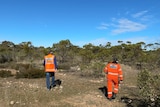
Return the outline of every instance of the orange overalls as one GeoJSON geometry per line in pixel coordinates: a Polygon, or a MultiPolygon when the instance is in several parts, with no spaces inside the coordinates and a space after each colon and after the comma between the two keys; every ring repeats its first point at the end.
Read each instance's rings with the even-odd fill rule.
{"type": "Polygon", "coordinates": [[[106,74],[107,82],[108,94],[108,98],[111,98],[112,96],[112,85],[114,85],[114,90],[113,91],[116,95],[118,93],[119,81],[119,80],[123,80],[122,70],[121,69],[120,64],[116,63],[109,63],[105,66],[104,71],[107,75],[106,74]]]}

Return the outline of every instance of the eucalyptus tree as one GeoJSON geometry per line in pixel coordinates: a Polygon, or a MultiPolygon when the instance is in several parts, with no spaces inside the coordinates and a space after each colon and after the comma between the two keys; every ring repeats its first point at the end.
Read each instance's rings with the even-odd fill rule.
{"type": "Polygon", "coordinates": [[[146,44],[143,42],[139,42],[135,44],[134,44],[132,49],[133,51],[133,56],[134,60],[140,63],[143,62],[144,58],[144,54],[145,56],[143,46],[144,45],[146,44]]]}
{"type": "Polygon", "coordinates": [[[105,46],[107,48],[111,48],[111,42],[107,42],[105,46]]]}
{"type": "Polygon", "coordinates": [[[123,42],[124,41],[118,40],[117,42],[121,45],[123,42]]]}
{"type": "Polygon", "coordinates": [[[69,56],[69,51],[70,51],[72,46],[73,46],[71,42],[69,41],[71,40],[66,39],[68,40],[62,40],[58,43],[54,43],[52,47],[52,49],[56,52],[54,53],[58,55],[56,56],[60,59],[58,60],[63,63],[64,62],[68,61],[69,59],[68,54],[69,56]]]}
{"type": "Polygon", "coordinates": [[[80,52],[80,54],[84,63],[90,63],[94,56],[93,51],[93,49],[94,45],[90,43],[85,45],[84,45],[80,52]]]}
{"type": "Polygon", "coordinates": [[[27,42],[21,42],[19,45],[21,49],[19,53],[19,54],[21,58],[19,59],[23,60],[25,59],[29,60],[33,60],[32,55],[34,47],[32,44],[33,43],[29,41],[27,42]]]}
{"type": "Polygon", "coordinates": [[[116,45],[118,46],[112,46],[110,49],[111,53],[110,51],[110,54],[112,57],[118,57],[116,58],[120,59],[122,55],[121,54],[122,49],[121,45],[116,45]]]}
{"type": "Polygon", "coordinates": [[[111,54],[110,49],[106,49],[106,48],[101,46],[99,49],[99,51],[96,56],[99,61],[102,62],[108,62],[109,60],[110,54],[110,52],[111,54]]]}
{"type": "Polygon", "coordinates": [[[152,43],[148,43],[150,44],[146,44],[145,47],[147,50],[153,50],[153,48],[154,44],[152,43]]]}
{"type": "Polygon", "coordinates": [[[0,48],[1,52],[6,51],[12,51],[15,45],[13,42],[9,41],[2,41],[0,45],[0,48]]]}
{"type": "Polygon", "coordinates": [[[154,50],[156,50],[160,48],[160,43],[156,43],[158,42],[154,43],[154,50]]]}
{"type": "Polygon", "coordinates": [[[127,44],[132,44],[132,42],[130,41],[126,41],[127,44]]]}
{"type": "Polygon", "coordinates": [[[15,44],[13,42],[7,41],[2,41],[0,45],[0,59],[2,63],[7,62],[14,60],[15,53],[14,49],[15,51],[15,44]]]}

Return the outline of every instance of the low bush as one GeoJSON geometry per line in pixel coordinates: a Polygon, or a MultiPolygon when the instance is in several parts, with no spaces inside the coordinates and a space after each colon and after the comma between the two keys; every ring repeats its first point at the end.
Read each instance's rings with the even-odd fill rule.
{"type": "Polygon", "coordinates": [[[1,64],[0,63],[0,68],[7,68],[7,64],[5,63],[1,64]]]}
{"type": "Polygon", "coordinates": [[[11,71],[1,70],[0,73],[0,77],[4,78],[13,76],[11,73],[11,71]]]}
{"type": "Polygon", "coordinates": [[[45,72],[43,70],[35,69],[29,69],[24,72],[21,72],[21,71],[16,74],[16,78],[18,79],[19,78],[30,78],[28,79],[35,78],[41,78],[45,77],[45,72]]]}
{"type": "Polygon", "coordinates": [[[145,101],[147,105],[151,106],[158,107],[160,106],[160,86],[159,88],[160,84],[160,75],[155,75],[150,72],[146,70],[142,71],[138,74],[138,86],[140,90],[139,92],[141,93],[139,94],[142,99],[143,100],[145,101]]]}
{"type": "Polygon", "coordinates": [[[69,70],[70,70],[70,64],[68,63],[62,63],[58,65],[58,69],[69,70]]]}
{"type": "Polygon", "coordinates": [[[81,65],[81,71],[82,69],[81,74],[81,76],[88,77],[100,77],[104,76],[103,73],[103,69],[105,65],[101,63],[94,63],[90,65],[81,65]]]}
{"type": "Polygon", "coordinates": [[[19,72],[17,72],[16,77],[17,78],[40,78],[45,77],[45,73],[44,70],[36,68],[35,69],[32,65],[28,64],[19,64],[19,66],[17,65],[18,70],[19,68],[19,72]]]}

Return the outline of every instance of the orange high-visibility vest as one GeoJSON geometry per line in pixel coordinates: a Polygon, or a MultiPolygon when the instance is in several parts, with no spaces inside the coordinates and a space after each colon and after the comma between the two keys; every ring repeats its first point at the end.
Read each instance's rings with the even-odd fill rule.
{"type": "Polygon", "coordinates": [[[51,54],[48,55],[47,54],[44,58],[45,62],[45,72],[55,72],[55,67],[54,60],[55,56],[51,54]]]}

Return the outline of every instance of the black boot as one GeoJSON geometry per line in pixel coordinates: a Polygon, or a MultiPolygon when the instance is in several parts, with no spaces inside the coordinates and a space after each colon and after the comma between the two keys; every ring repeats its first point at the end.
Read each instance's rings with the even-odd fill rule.
{"type": "Polygon", "coordinates": [[[113,93],[112,98],[113,99],[117,98],[116,97],[116,93],[113,93]]]}

